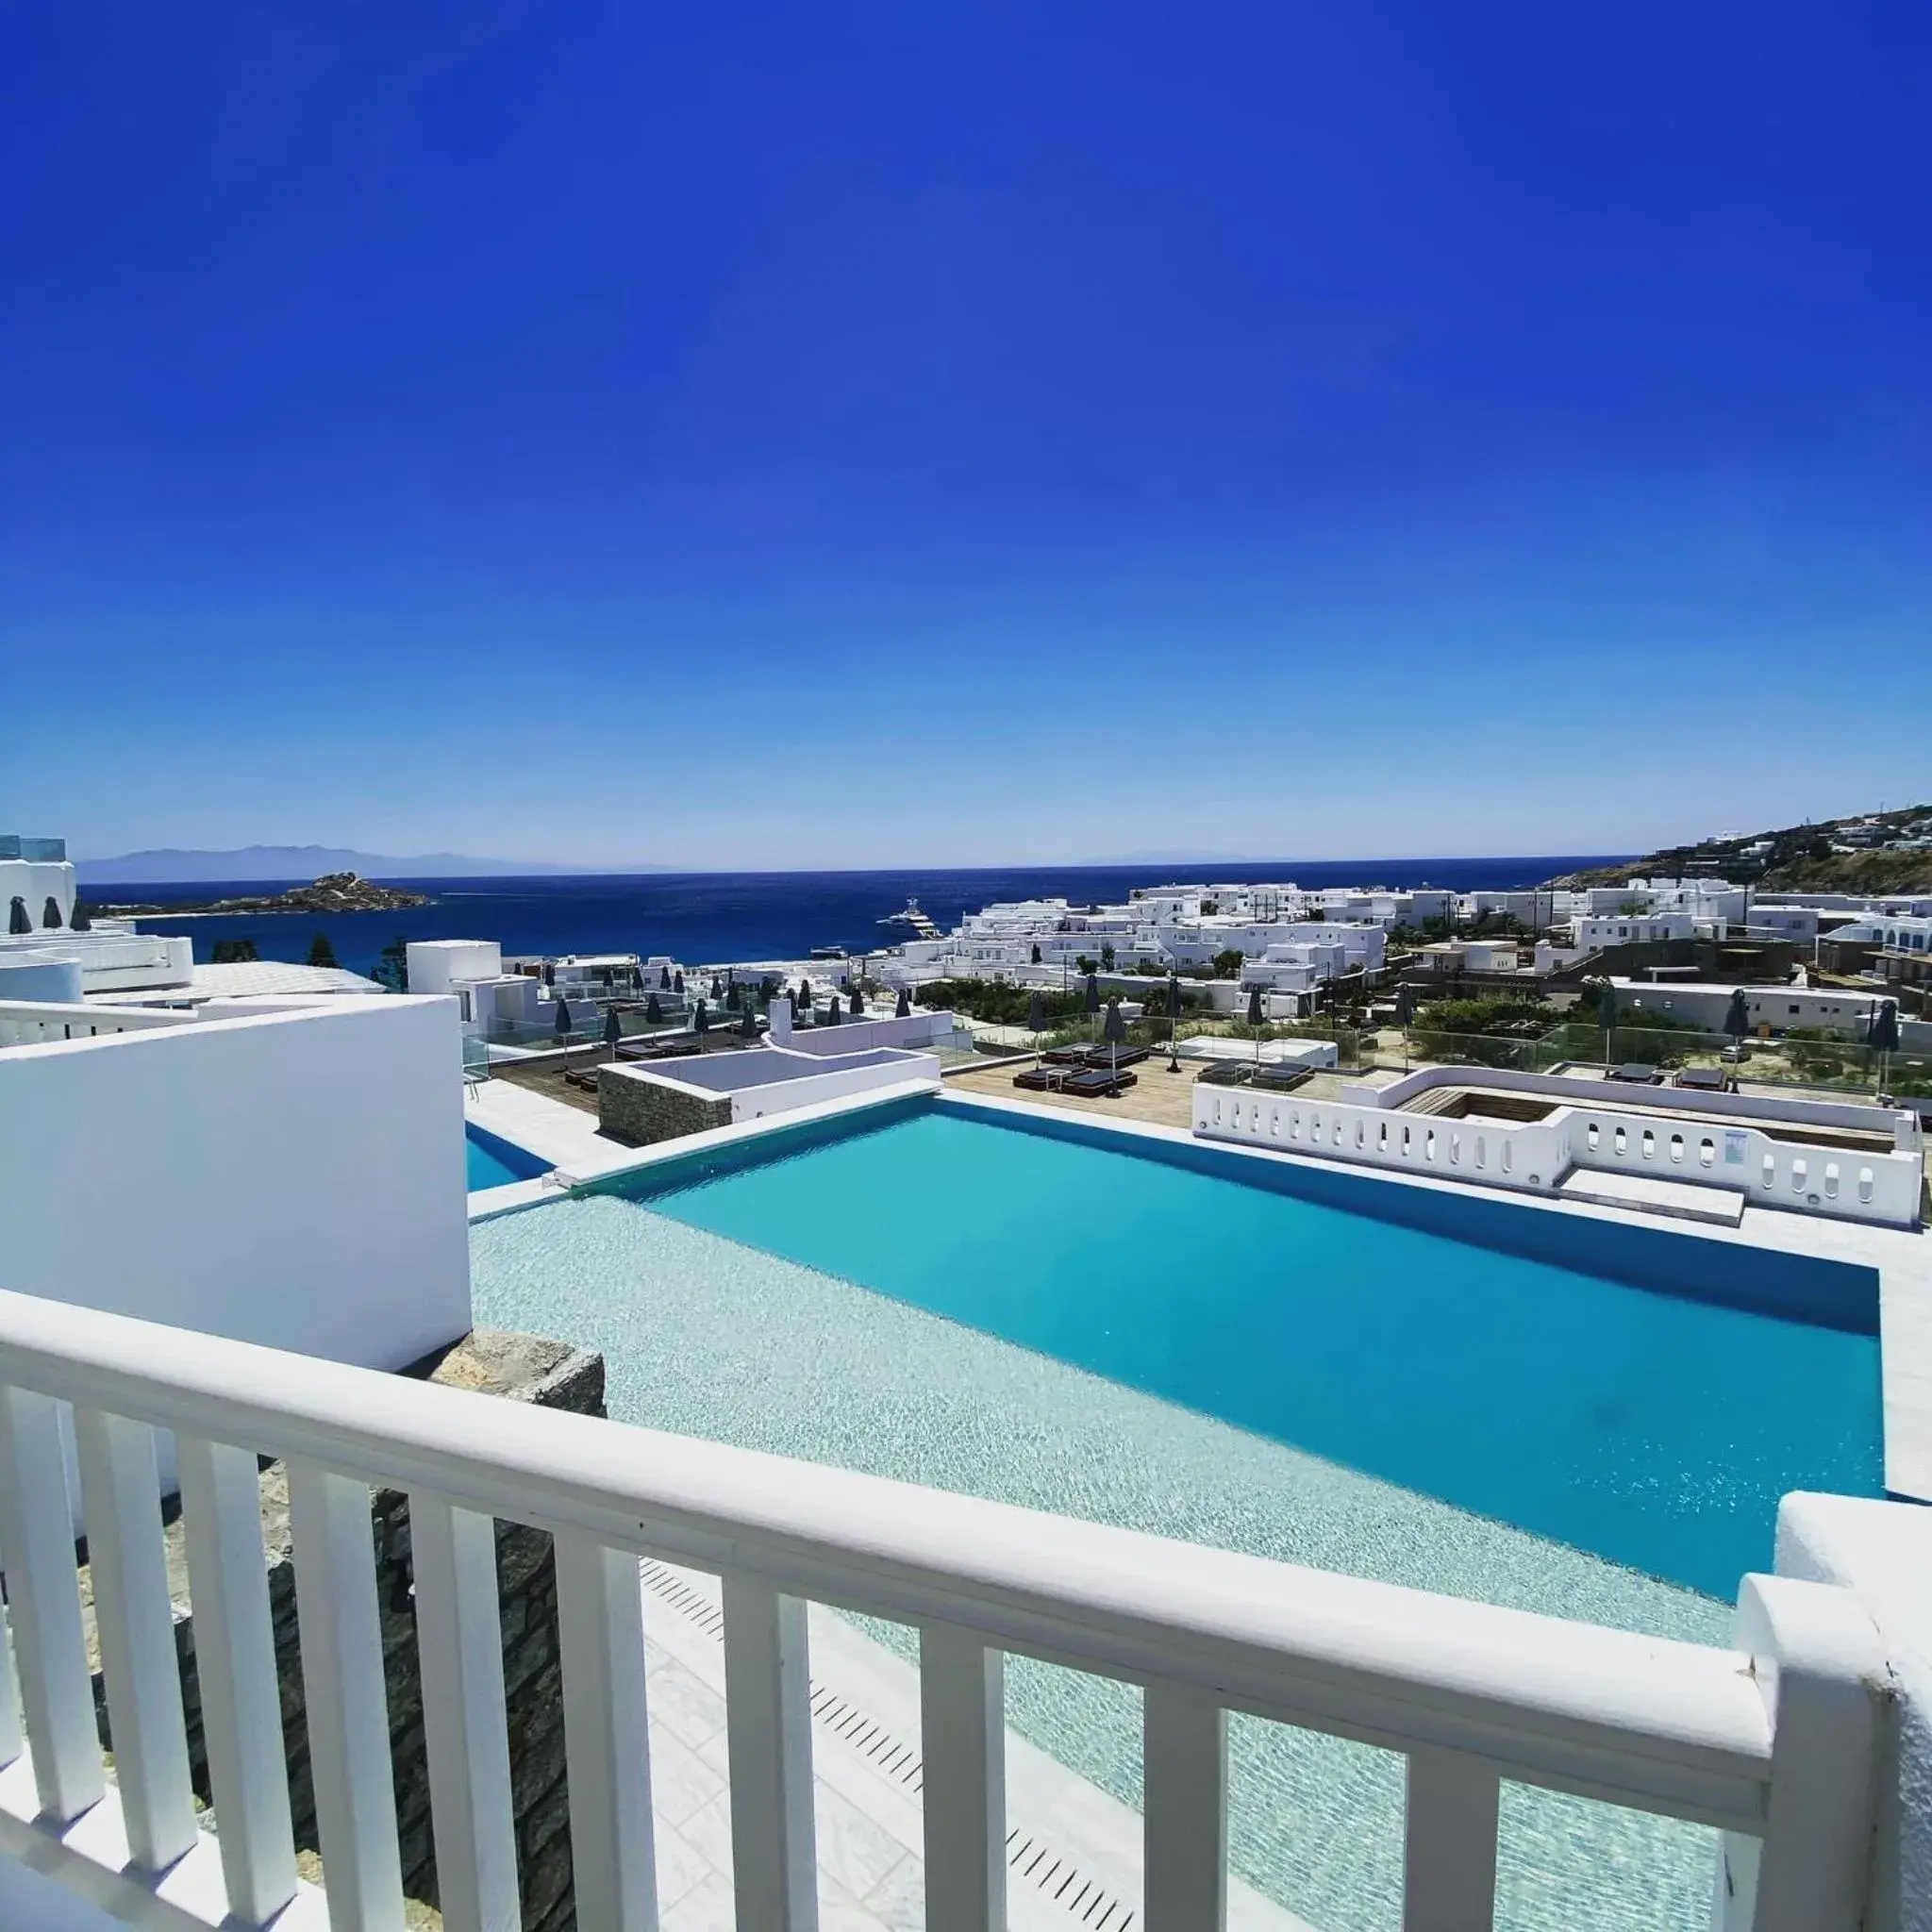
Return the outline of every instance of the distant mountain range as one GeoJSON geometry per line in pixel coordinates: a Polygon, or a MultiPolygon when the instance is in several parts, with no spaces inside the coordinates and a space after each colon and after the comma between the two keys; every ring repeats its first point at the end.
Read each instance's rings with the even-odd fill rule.
{"type": "Polygon", "coordinates": [[[289,846],[253,845],[220,851],[165,848],[75,861],[76,876],[84,883],[138,884],[142,883],[308,882],[325,874],[348,871],[375,880],[583,874],[588,868],[441,853],[402,857],[316,845],[289,846]]]}

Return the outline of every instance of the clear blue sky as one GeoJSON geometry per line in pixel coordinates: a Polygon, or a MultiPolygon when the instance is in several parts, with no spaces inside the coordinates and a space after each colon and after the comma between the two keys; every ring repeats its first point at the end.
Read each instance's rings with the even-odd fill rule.
{"type": "Polygon", "coordinates": [[[293,840],[612,863],[811,865],[1073,859],[1150,849],[1317,857],[1621,849],[1932,792],[1932,7],[1899,5],[1141,5],[524,6],[89,6],[0,10],[0,645],[11,723],[0,746],[0,828],[67,834],[78,852],[293,840]]]}

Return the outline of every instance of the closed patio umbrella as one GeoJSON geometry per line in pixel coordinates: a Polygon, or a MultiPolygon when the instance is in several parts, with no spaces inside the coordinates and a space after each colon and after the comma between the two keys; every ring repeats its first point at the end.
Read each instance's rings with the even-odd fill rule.
{"type": "Polygon", "coordinates": [[[85,901],[76,899],[70,923],[71,929],[77,932],[92,930],[91,914],[85,901]]]}
{"type": "Polygon", "coordinates": [[[908,989],[902,988],[899,991],[895,1007],[895,1017],[900,1019],[910,1017],[911,1008],[908,989]]]}
{"type": "Polygon", "coordinates": [[[1741,986],[1733,990],[1722,1029],[1735,1041],[1742,1041],[1750,1032],[1749,1004],[1745,990],[1741,986]]]}
{"type": "Polygon", "coordinates": [[[1029,995],[1026,1017],[1026,1027],[1036,1038],[1036,1047],[1038,1043],[1038,1036],[1045,1030],[1045,1015],[1043,994],[1036,988],[1029,995]]]}
{"type": "Polygon", "coordinates": [[[679,970],[674,976],[673,989],[677,994],[682,995],[686,990],[684,974],[679,970]]]}
{"type": "Polygon", "coordinates": [[[1881,1055],[1878,1087],[1882,1092],[1886,1088],[1890,1056],[1898,1050],[1901,1038],[1898,1006],[1895,1002],[1887,999],[1874,1012],[1868,1033],[1867,1045],[1881,1055]]]}
{"type": "Polygon", "coordinates": [[[50,929],[59,928],[63,923],[61,912],[58,899],[51,895],[45,898],[42,924],[43,928],[50,929]]]}
{"type": "Polygon", "coordinates": [[[741,1003],[741,1032],[747,1040],[757,1040],[759,1033],[757,1002],[748,990],[741,1003]]]}
{"type": "Polygon", "coordinates": [[[696,1003],[692,1017],[692,1031],[698,1035],[703,1035],[708,1031],[709,1020],[705,999],[700,998],[696,1003]]]}
{"type": "Polygon", "coordinates": [[[669,965],[660,967],[659,991],[667,991],[672,990],[672,974],[669,965]]]}
{"type": "Polygon", "coordinates": [[[603,1032],[604,1041],[614,1058],[617,1045],[622,1036],[622,1026],[616,1008],[612,1006],[606,1009],[603,1032]]]}
{"type": "Polygon", "coordinates": [[[571,1013],[565,997],[559,996],[554,1001],[554,1031],[560,1041],[565,1038],[571,1029],[571,1013]]]}
{"type": "Polygon", "coordinates": [[[1608,978],[1599,980],[1599,1020],[1605,1034],[1605,1062],[1607,1067],[1614,1064],[1614,1033],[1616,1015],[1616,992],[1608,978]]]}
{"type": "Polygon", "coordinates": [[[1247,1023],[1254,1031],[1253,1036],[1255,1042],[1255,1061],[1258,1067],[1260,1038],[1265,1022],[1261,988],[1257,985],[1251,988],[1247,1012],[1247,1023]]]}
{"type": "Polygon", "coordinates": [[[1110,1071],[1118,1076],[1118,1046],[1126,1042],[1126,1028],[1118,994],[1110,997],[1107,1005],[1103,1029],[1103,1038],[1109,1046],[1110,1071]]]}
{"type": "Polygon", "coordinates": [[[862,997],[858,989],[855,986],[850,991],[848,1000],[848,1008],[852,1017],[857,1018],[861,1017],[863,1012],[862,997]]]}
{"type": "Polygon", "coordinates": [[[1170,1073],[1179,1073],[1177,1053],[1178,1040],[1178,1023],[1180,1012],[1180,991],[1177,975],[1171,973],[1168,979],[1166,1004],[1170,1033],[1170,1073]]]}

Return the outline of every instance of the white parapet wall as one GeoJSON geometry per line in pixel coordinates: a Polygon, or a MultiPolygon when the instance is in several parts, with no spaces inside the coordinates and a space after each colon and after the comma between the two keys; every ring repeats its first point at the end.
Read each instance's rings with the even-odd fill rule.
{"type": "Polygon", "coordinates": [[[401,1368],[471,1326],[459,1037],[451,1000],[367,997],[219,1020],[85,1008],[75,1015],[118,1030],[0,1048],[0,1284],[37,1295],[378,1369],[401,1368]]]}
{"type": "Polygon", "coordinates": [[[1199,1086],[1193,1093],[1193,1132],[1200,1136],[1387,1170],[1401,1170],[1492,1187],[1551,1194],[1573,1170],[1636,1174],[1664,1181],[1723,1189],[1757,1206],[1895,1226],[1919,1224],[1924,1172],[1916,1150],[1858,1151],[1771,1135],[1751,1124],[1676,1120],[1612,1105],[1560,1105],[1543,1121],[1522,1124],[1412,1113],[1398,1108],[1199,1086]]]}

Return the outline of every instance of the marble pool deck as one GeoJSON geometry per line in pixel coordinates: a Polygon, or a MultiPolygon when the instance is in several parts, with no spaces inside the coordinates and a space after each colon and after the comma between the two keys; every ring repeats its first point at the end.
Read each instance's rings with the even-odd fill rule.
{"type": "MultiPolygon", "coordinates": [[[[831,1611],[814,1604],[809,1610],[815,1811],[822,1932],[922,1932],[924,1923],[919,1692],[916,1670],[831,1611]]],[[[720,1585],[714,1577],[647,1560],[641,1567],[660,1932],[730,1932],[734,1918],[720,1585]]],[[[1140,1815],[1008,1730],[1006,1739],[1008,1806],[1008,1924],[1012,1932],[1132,1932],[1141,1916],[1140,1815]]],[[[1312,1932],[1307,1924],[1231,1876],[1227,1918],[1231,1932],[1312,1932]]]]}

